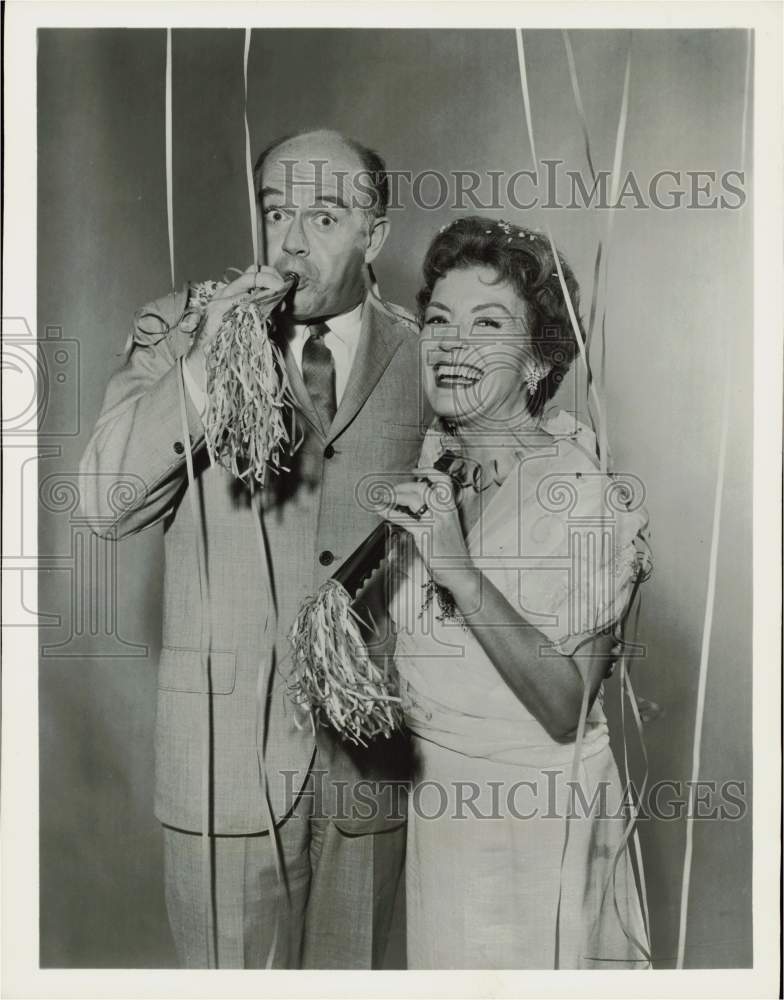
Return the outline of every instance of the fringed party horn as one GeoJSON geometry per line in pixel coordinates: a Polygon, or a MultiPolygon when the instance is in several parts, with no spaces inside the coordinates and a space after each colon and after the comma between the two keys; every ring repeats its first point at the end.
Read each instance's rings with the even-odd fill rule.
{"type": "Polygon", "coordinates": [[[316,594],[302,605],[290,634],[295,666],[289,693],[295,702],[312,712],[317,722],[329,724],[347,741],[364,746],[379,735],[389,737],[401,725],[403,717],[394,670],[376,665],[370,655],[362,631],[373,628],[357,606],[357,598],[366,582],[387,558],[393,538],[403,530],[383,521],[341,565],[334,575],[320,587],[316,594]]]}
{"type": "MultiPolygon", "coordinates": [[[[232,308],[226,315],[216,337],[207,350],[207,391],[208,405],[204,420],[206,446],[211,459],[218,462],[251,487],[264,484],[269,467],[280,469],[280,453],[284,446],[292,447],[293,430],[286,424],[292,396],[281,351],[269,335],[270,315],[296,285],[298,278],[295,273],[285,275],[285,284],[276,292],[262,291],[232,308]]],[[[221,285],[209,282],[205,298],[212,297],[221,285]]]]}
{"type": "MultiPolygon", "coordinates": [[[[389,557],[396,537],[405,533],[403,528],[384,522],[377,526],[315,594],[302,605],[290,633],[295,667],[290,688],[292,698],[313,713],[317,722],[326,722],[352,743],[364,745],[381,734],[388,738],[403,724],[403,714],[396,672],[391,666],[380,667],[372,661],[361,628],[370,629],[373,624],[365,620],[366,610],[359,605],[359,598],[365,584],[389,557]]],[[[454,456],[449,452],[435,464],[441,471],[447,471],[454,456]]]]}

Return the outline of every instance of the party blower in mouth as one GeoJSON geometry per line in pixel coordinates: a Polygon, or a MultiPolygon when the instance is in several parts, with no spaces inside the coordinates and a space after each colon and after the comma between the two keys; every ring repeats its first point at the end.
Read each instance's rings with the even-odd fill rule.
{"type": "Polygon", "coordinates": [[[296,288],[301,280],[297,272],[284,272],[284,284],[276,290],[263,289],[227,311],[217,335],[207,349],[207,410],[204,418],[205,440],[211,461],[221,464],[251,488],[264,485],[270,469],[280,471],[282,451],[294,451],[293,398],[280,348],[269,335],[272,314],[296,288]]]}

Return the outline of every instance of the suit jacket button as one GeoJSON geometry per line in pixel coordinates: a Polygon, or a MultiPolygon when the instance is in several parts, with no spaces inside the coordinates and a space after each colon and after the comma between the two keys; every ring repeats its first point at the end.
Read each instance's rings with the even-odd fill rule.
{"type": "Polygon", "coordinates": [[[325,550],[320,553],[319,557],[319,561],[322,566],[327,566],[331,565],[335,558],[333,553],[329,550],[325,550]]]}
{"type": "Polygon", "coordinates": [[[185,449],[183,443],[180,441],[175,441],[173,447],[176,454],[181,455],[184,453],[185,449]]]}
{"type": "Polygon", "coordinates": [[[332,445],[327,445],[324,451],[324,456],[326,459],[330,459],[334,457],[335,451],[332,445]]]}

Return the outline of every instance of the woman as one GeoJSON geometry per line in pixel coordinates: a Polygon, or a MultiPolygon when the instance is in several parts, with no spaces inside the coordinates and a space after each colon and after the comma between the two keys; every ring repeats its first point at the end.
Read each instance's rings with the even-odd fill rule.
{"type": "MultiPolygon", "coordinates": [[[[598,694],[610,669],[620,623],[647,565],[646,518],[627,482],[599,473],[593,434],[564,411],[545,408],[578,351],[549,241],[535,232],[480,218],[465,218],[440,231],[428,250],[419,297],[424,388],[437,418],[426,435],[416,476],[397,487],[387,519],[411,533],[396,561],[401,573],[391,612],[397,635],[396,661],[420,770],[410,799],[407,868],[408,963],[410,968],[531,968],[646,967],[648,945],[632,868],[624,845],[623,795],[598,694]],[[571,803],[567,780],[575,775],[571,803]]],[[[565,261],[559,263],[576,312],[579,288],[565,261]]]]}

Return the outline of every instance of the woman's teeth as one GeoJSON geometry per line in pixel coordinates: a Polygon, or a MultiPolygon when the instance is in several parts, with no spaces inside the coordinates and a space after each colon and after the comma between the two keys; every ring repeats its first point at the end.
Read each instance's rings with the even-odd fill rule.
{"type": "Polygon", "coordinates": [[[434,370],[436,385],[446,387],[461,386],[465,387],[473,385],[482,377],[482,371],[472,365],[460,364],[437,364],[434,370]]]}

